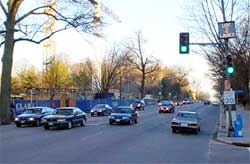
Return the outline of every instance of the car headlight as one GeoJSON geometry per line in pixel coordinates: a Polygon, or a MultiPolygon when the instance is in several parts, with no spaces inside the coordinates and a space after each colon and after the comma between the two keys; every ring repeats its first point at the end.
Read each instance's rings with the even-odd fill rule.
{"type": "Polygon", "coordinates": [[[98,110],[98,112],[102,112],[102,110],[98,110]]]}
{"type": "Polygon", "coordinates": [[[140,107],[141,105],[142,104],[138,104],[137,107],[140,107]]]}
{"type": "Polygon", "coordinates": [[[95,111],[92,110],[89,112],[93,113],[95,111]]]}
{"type": "Polygon", "coordinates": [[[15,121],[18,121],[19,119],[20,118],[15,118],[15,121]]]}
{"type": "Polygon", "coordinates": [[[34,121],[36,119],[34,118],[29,118],[30,121],[34,121]]]}

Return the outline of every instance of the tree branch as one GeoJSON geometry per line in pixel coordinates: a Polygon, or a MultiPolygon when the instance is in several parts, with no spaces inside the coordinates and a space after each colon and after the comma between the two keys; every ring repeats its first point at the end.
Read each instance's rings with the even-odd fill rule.
{"type": "Polygon", "coordinates": [[[7,17],[8,14],[6,9],[4,7],[2,3],[2,1],[0,1],[0,6],[2,9],[6,17],[7,17]]]}

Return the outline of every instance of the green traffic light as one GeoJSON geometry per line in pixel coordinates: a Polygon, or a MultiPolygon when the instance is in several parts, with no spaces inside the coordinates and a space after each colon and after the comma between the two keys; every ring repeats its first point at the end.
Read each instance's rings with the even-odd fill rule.
{"type": "Polygon", "coordinates": [[[234,73],[234,67],[227,67],[227,73],[230,74],[234,73]]]}
{"type": "Polygon", "coordinates": [[[186,46],[181,46],[181,51],[182,53],[186,53],[188,51],[188,47],[186,46]]]}

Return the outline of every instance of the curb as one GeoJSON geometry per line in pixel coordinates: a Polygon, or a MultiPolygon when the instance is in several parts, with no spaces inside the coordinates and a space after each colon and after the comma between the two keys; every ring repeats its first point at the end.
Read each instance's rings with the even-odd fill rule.
{"type": "Polygon", "coordinates": [[[218,117],[219,117],[218,120],[217,126],[216,128],[215,135],[214,139],[219,142],[226,144],[237,146],[244,147],[250,147],[250,143],[248,142],[231,142],[227,140],[223,139],[222,140],[219,136],[218,138],[218,134],[221,129],[221,124],[220,126],[221,122],[221,110],[222,106],[221,106],[218,117]]]}

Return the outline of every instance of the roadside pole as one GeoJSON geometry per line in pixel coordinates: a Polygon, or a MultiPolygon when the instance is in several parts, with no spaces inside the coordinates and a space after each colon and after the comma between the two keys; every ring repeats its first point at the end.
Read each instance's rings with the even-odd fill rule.
{"type": "MultiPolygon", "coordinates": [[[[227,136],[230,137],[233,135],[232,117],[232,105],[230,104],[228,105],[226,105],[226,109],[228,110],[229,124],[227,136]]],[[[231,83],[230,79],[231,81],[230,75],[226,74],[226,78],[225,81],[227,81],[229,87],[230,85],[230,88],[227,88],[226,84],[224,87],[224,91],[226,91],[231,90],[231,83]]],[[[225,38],[224,41],[225,39],[225,52],[226,58],[229,54],[229,45],[228,47],[229,38],[225,38]]],[[[221,0],[222,9],[223,17],[223,21],[226,22],[225,11],[224,4],[224,0],[221,0]]],[[[226,66],[225,67],[226,69],[226,66]]]]}

